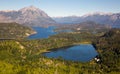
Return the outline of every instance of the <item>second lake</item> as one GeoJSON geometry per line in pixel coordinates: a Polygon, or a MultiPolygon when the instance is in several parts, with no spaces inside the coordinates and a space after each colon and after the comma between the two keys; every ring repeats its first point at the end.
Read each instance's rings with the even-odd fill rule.
{"type": "Polygon", "coordinates": [[[65,60],[78,61],[83,62],[87,62],[91,60],[97,55],[98,55],[98,54],[95,49],[91,44],[80,44],[82,45],[78,45],[66,48],[60,48],[55,50],[57,51],[53,51],[45,53],[43,55],[49,58],[61,58],[65,60]]]}

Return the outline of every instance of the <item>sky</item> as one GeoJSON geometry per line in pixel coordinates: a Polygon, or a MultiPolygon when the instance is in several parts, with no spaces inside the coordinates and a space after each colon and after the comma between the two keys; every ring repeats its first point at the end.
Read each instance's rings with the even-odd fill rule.
{"type": "Polygon", "coordinates": [[[120,11],[120,0],[0,0],[0,10],[18,10],[24,7],[27,7],[32,5],[37,7],[38,8],[39,8],[45,12],[50,16],[52,17],[65,16],[83,16],[81,15],[97,12],[101,12],[110,13],[108,12],[115,13],[119,13],[120,11]]]}

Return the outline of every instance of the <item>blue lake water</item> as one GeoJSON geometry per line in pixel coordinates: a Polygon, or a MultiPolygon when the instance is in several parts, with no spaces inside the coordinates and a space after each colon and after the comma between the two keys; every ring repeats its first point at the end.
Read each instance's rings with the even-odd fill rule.
{"type": "Polygon", "coordinates": [[[77,61],[86,62],[90,61],[92,59],[97,55],[98,55],[98,54],[95,49],[91,44],[80,44],[82,45],[78,45],[66,48],[60,48],[55,51],[47,52],[49,53],[44,53],[43,55],[49,58],[61,58],[65,60],[77,61]]]}
{"type": "MultiPolygon", "coordinates": [[[[55,51],[52,51],[48,53],[44,53],[43,55],[49,58],[59,58],[60,57],[66,60],[77,61],[86,62],[91,60],[92,59],[98,54],[95,49],[91,44],[80,44],[82,45],[78,45],[66,48],[59,48],[55,51]]],[[[55,27],[53,26],[47,28],[39,27],[33,27],[33,28],[37,33],[28,37],[28,39],[36,39],[47,38],[52,35],[57,34],[57,32],[54,32],[55,27]]],[[[63,31],[66,32],[72,32],[68,30],[69,31],[63,31]]]]}
{"type": "Polygon", "coordinates": [[[33,28],[37,33],[32,35],[27,38],[29,39],[36,39],[47,38],[52,35],[56,34],[58,33],[54,32],[55,26],[51,26],[47,28],[39,27],[33,27],[33,28]]]}

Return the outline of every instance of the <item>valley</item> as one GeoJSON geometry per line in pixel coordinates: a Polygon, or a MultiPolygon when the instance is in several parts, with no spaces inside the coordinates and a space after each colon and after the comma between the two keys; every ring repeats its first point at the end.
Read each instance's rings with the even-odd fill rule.
{"type": "MultiPolygon", "coordinates": [[[[90,31],[82,32],[83,31],[76,33],[72,32],[65,32],[53,35],[47,38],[27,40],[26,37],[22,38],[23,39],[17,37],[17,34],[14,34],[14,36],[12,36],[17,38],[13,40],[0,40],[0,67],[1,65],[0,71],[1,71],[0,73],[3,74],[5,70],[7,74],[8,73],[16,73],[21,74],[36,73],[45,74],[47,73],[52,74],[56,73],[56,72],[61,74],[68,73],[74,74],[75,73],[86,73],[84,74],[93,73],[102,73],[100,74],[109,73],[113,74],[115,73],[119,73],[119,66],[116,65],[119,65],[119,44],[119,36],[120,30],[118,29],[109,29],[109,32],[107,29],[107,31],[105,30],[103,34],[96,35],[98,33],[94,34],[90,31]],[[101,58],[99,63],[95,59],[94,61],[95,56],[90,60],[88,62],[84,62],[76,61],[65,60],[61,58],[49,58],[42,55],[45,52],[57,51],[57,48],[64,48],[77,44],[84,44],[92,44],[95,48],[99,54],[100,58],[101,58]],[[118,40],[111,41],[108,39],[116,39],[118,40]],[[105,56],[109,54],[109,58],[105,56]],[[115,60],[116,61],[111,61],[111,59],[115,60]],[[115,45],[110,45],[111,43],[115,45]],[[118,59],[115,59],[114,57],[118,58],[118,59]],[[109,70],[108,68],[109,66],[109,70]],[[3,69],[4,67],[4,71],[3,69]]],[[[21,33],[22,34],[26,33],[28,31],[24,31],[24,33],[21,33]]],[[[34,32],[35,31],[31,30],[31,35],[33,31],[34,32]]],[[[14,30],[12,26],[11,28],[13,30],[14,30]]],[[[4,30],[5,29],[1,30],[4,31],[4,30]]],[[[8,31],[10,30],[8,29],[7,29],[8,31]]],[[[28,30],[26,29],[25,29],[23,30],[28,30]]],[[[17,32],[15,31],[14,31],[12,32],[17,32]]],[[[59,50],[64,50],[62,49],[61,49],[59,50]]],[[[18,31],[20,30],[19,28],[18,31]]],[[[18,26],[17,24],[16,26],[18,26]]],[[[9,35],[8,33],[7,35],[9,35]]],[[[19,34],[20,35],[20,32],[19,34]]]]}
{"type": "MultiPolygon", "coordinates": [[[[0,13],[0,74],[119,74],[120,72],[120,37],[119,39],[120,33],[120,13],[98,13],[88,14],[81,16],[56,17],[49,16],[46,12],[48,8],[44,11],[32,5],[32,6],[25,7],[15,10],[1,10],[0,13]]],[[[56,14],[58,10],[54,10],[54,7],[52,7],[54,11],[51,12],[55,14],[56,14]]],[[[66,11],[68,10],[63,10],[66,11]]],[[[67,13],[68,14],[71,12],[67,13]]]]}

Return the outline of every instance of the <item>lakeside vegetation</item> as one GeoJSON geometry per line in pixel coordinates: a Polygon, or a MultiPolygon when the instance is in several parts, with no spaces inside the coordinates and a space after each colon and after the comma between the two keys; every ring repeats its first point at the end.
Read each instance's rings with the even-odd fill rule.
{"type": "MultiPolygon", "coordinates": [[[[119,74],[120,72],[120,48],[119,44],[120,40],[119,35],[120,37],[120,29],[112,29],[106,33],[100,35],[96,34],[93,34],[89,32],[73,33],[61,33],[50,37],[46,39],[34,40],[17,39],[15,40],[0,40],[0,74],[108,74],[106,73],[113,74],[119,74]],[[78,43],[92,43],[96,48],[96,49],[99,53],[100,62],[96,62],[94,59],[89,62],[85,62],[83,63],[81,62],[67,61],[60,58],[56,59],[52,59],[42,56],[41,52],[42,53],[48,51],[49,51],[52,49],[68,46],[76,44],[80,44],[78,43]]],[[[14,37],[16,37],[15,34],[14,37]]]]}
{"type": "MultiPolygon", "coordinates": [[[[31,51],[29,48],[25,47],[21,48],[22,45],[20,41],[18,45],[18,41],[9,40],[7,41],[0,41],[0,66],[1,64],[0,73],[2,74],[6,73],[7,74],[11,73],[16,74],[16,73],[21,74],[37,74],[35,73],[40,74],[38,73],[43,74],[49,74],[60,73],[64,74],[68,73],[66,74],[72,73],[70,74],[78,73],[76,74],[83,73],[89,73],[89,70],[92,74],[92,69],[91,69],[92,67],[95,71],[95,69],[98,65],[97,64],[93,62],[89,63],[84,63],[68,61],[63,60],[58,58],[59,59],[50,59],[45,57],[38,53],[37,53],[36,49],[31,48],[31,51]]],[[[45,52],[39,49],[40,50],[42,51],[39,52],[45,52]]],[[[45,44],[44,46],[46,46],[45,44]]]]}

